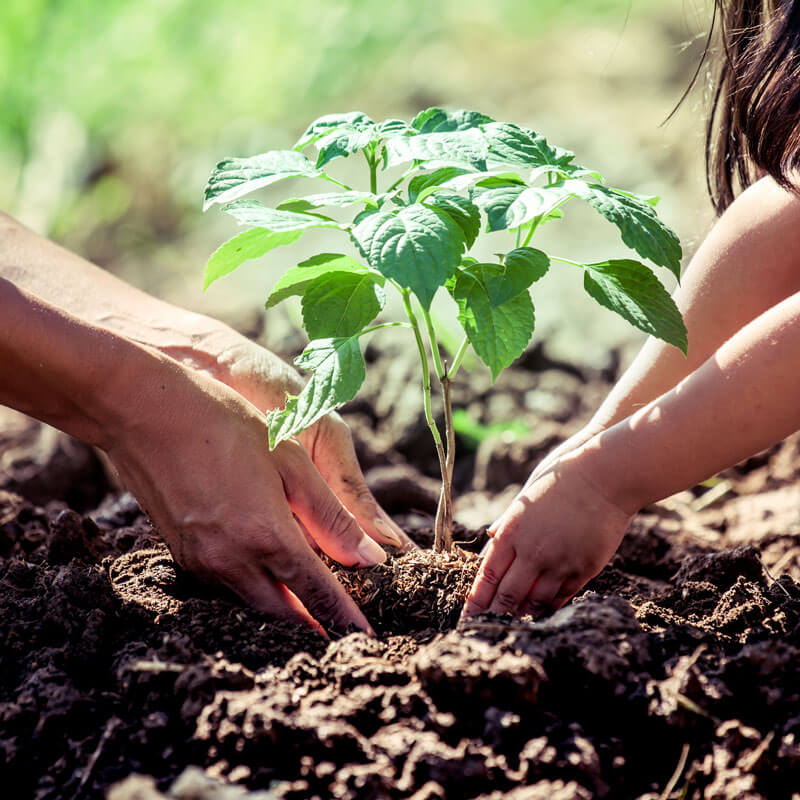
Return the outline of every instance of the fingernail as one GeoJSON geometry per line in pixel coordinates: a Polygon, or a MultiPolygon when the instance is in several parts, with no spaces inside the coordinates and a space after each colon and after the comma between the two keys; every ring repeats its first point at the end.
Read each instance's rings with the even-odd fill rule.
{"type": "Polygon", "coordinates": [[[361,540],[357,547],[357,551],[363,566],[371,566],[382,563],[386,560],[387,556],[386,552],[373,540],[365,535],[361,540]]]}
{"type": "Polygon", "coordinates": [[[402,547],[403,543],[399,535],[395,532],[390,524],[380,517],[375,517],[373,522],[374,526],[380,535],[390,544],[396,547],[402,547]]]}

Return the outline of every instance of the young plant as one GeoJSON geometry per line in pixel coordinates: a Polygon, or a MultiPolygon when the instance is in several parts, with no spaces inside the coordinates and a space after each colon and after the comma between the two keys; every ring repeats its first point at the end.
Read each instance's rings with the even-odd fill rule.
{"type": "Polygon", "coordinates": [[[249,158],[224,160],[216,166],[205,190],[205,208],[218,204],[247,229],[225,243],[211,256],[205,271],[205,287],[245,262],[299,239],[307,230],[323,228],[341,231],[350,252],[320,253],[287,270],[265,302],[268,309],[289,296],[301,296],[303,323],[311,341],[294,363],[312,374],[301,394],[288,397],[284,408],[267,412],[270,448],[298,433],[355,396],[366,375],[360,344],[362,336],[392,325],[409,326],[420,358],[424,412],[436,446],[442,477],[442,489],[435,525],[435,549],[451,549],[454,430],[449,388],[470,346],[491,371],[493,380],[524,351],[534,330],[535,318],[530,289],[556,262],[581,272],[587,294],[640,329],[687,352],[687,333],[678,309],[649,266],[631,258],[582,263],[531,247],[532,237],[543,224],[562,217],[565,205],[573,199],[587,203],[619,229],[623,242],[644,259],[680,276],[681,248],[677,236],[656,216],[656,200],[607,186],[599,174],[574,163],[574,153],[551,145],[537,132],[472,111],[429,108],[409,122],[393,119],[377,123],[360,112],[328,115],[313,121],[291,150],[272,151],[249,158]],[[465,337],[450,360],[443,359],[430,309],[435,294],[443,288],[454,300],[465,337]],[[285,199],[273,209],[243,196],[289,177],[326,181],[330,191],[285,199]],[[485,233],[510,232],[514,241],[493,262],[480,261],[468,255],[484,227],[485,233]],[[328,172],[333,161],[361,153],[365,163],[364,189],[351,187],[328,172]],[[408,322],[372,323],[384,307],[386,289],[399,292],[408,322]],[[444,435],[440,432],[431,409],[431,371],[439,381],[444,409],[444,435]],[[340,221],[320,210],[333,208],[353,211],[350,221],[340,221]],[[310,147],[317,149],[315,160],[303,154],[310,147]]]}

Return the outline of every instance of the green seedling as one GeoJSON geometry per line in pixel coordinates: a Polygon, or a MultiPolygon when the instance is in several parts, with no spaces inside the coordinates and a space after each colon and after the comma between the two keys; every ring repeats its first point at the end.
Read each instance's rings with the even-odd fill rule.
{"type": "Polygon", "coordinates": [[[521,421],[497,422],[486,424],[481,423],[473,419],[465,409],[454,409],[453,414],[453,424],[456,435],[461,439],[467,450],[474,451],[485,441],[493,438],[500,437],[509,442],[513,441],[531,432],[528,425],[521,421]]]}
{"type": "Polygon", "coordinates": [[[435,526],[435,549],[451,549],[454,425],[449,389],[470,347],[495,378],[525,350],[534,331],[535,315],[530,289],[556,263],[581,274],[585,290],[593,299],[640,329],[687,352],[687,333],[678,309],[650,266],[631,258],[583,263],[531,247],[532,236],[546,223],[561,218],[569,201],[585,202],[619,229],[623,242],[645,260],[680,275],[681,247],[677,237],[659,218],[654,210],[657,200],[610,187],[597,172],[575,164],[572,152],[550,145],[540,133],[472,111],[429,108],[409,122],[393,119],[378,123],[359,112],[328,115],[314,121],[291,150],[272,151],[249,158],[223,160],[214,170],[205,191],[205,208],[218,204],[247,229],[222,245],[207,261],[205,287],[246,261],[293,242],[314,228],[342,232],[343,252],[322,252],[289,269],[276,283],[265,304],[268,309],[289,296],[301,296],[303,323],[311,341],[294,363],[312,374],[301,394],[288,397],[284,408],[267,412],[270,448],[292,437],[355,396],[364,379],[366,367],[361,348],[362,337],[392,325],[409,327],[420,358],[424,413],[435,443],[442,475],[442,488],[435,526]],[[452,297],[465,336],[450,360],[442,356],[430,304],[440,290],[452,297]],[[273,209],[244,196],[290,177],[326,182],[329,190],[285,199],[273,209]],[[329,172],[335,161],[361,153],[366,166],[363,188],[349,186],[329,172]],[[496,260],[480,261],[468,254],[481,236],[497,233],[512,234],[509,244],[493,243],[496,260]],[[407,320],[373,324],[384,307],[387,290],[398,291],[407,320]],[[431,374],[441,387],[444,411],[444,436],[432,413],[431,374]],[[350,210],[347,222],[330,216],[331,211],[350,210]],[[314,147],[316,159],[304,154],[314,147]]]}

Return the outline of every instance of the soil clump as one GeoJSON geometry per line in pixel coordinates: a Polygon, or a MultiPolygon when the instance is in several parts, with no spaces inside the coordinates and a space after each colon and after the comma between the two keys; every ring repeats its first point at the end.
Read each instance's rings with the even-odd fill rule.
{"type": "MultiPolygon", "coordinates": [[[[541,622],[485,616],[458,622],[485,535],[481,533],[528,474],[529,460],[582,424],[613,376],[538,362],[541,372],[520,365],[499,378],[488,417],[490,385],[458,383],[456,401],[483,423],[524,418],[532,430],[509,445],[490,437],[465,454],[456,471],[462,551],[452,555],[411,553],[358,573],[338,567],[339,578],[359,600],[380,635],[351,634],[334,640],[266,618],[181,573],[131,497],[118,491],[90,450],[77,443],[36,451],[36,481],[23,481],[24,449],[41,435],[40,426],[16,417],[0,441],[5,460],[0,505],[0,782],[10,798],[114,800],[395,800],[554,800],[605,798],[616,800],[793,800],[800,783],[800,436],[725,473],[714,487],[698,487],[642,511],[610,565],[569,605],[541,622]],[[548,391],[548,403],[529,398],[538,384],[548,391]]],[[[369,481],[391,492],[394,516],[423,545],[431,537],[425,485],[406,503],[385,479],[388,469],[414,476],[436,476],[435,455],[413,444],[419,417],[392,413],[403,392],[386,395],[380,383],[349,412],[369,481]]]]}

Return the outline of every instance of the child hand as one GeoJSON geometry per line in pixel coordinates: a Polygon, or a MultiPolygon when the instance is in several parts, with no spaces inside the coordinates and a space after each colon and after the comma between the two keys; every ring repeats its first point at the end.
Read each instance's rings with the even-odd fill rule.
{"type": "Polygon", "coordinates": [[[614,504],[602,489],[602,478],[591,474],[581,463],[583,448],[579,448],[557,460],[525,486],[493,528],[495,532],[465,605],[464,615],[484,612],[540,615],[561,607],[586,583],[602,570],[617,548],[633,515],[614,504]]]}

